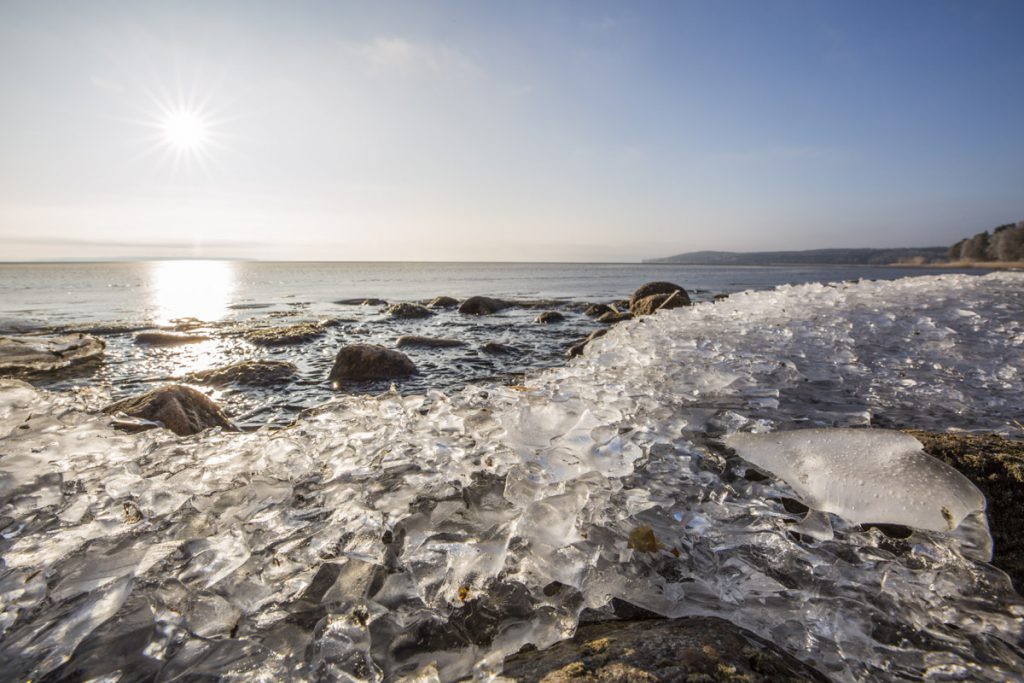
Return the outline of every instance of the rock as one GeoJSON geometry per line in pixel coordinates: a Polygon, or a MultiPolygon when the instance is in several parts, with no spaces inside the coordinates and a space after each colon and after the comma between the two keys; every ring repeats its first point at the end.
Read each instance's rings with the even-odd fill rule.
{"type": "Polygon", "coordinates": [[[764,639],[723,619],[712,617],[600,622],[580,626],[572,639],[557,643],[546,649],[520,652],[505,659],[503,676],[514,681],[552,683],[632,683],[690,681],[697,683],[733,682],[738,683],[828,681],[827,677],[764,639]]]}
{"type": "Polygon", "coordinates": [[[729,298],[729,294],[727,293],[720,293],[713,295],[713,301],[716,302],[724,300],[729,298]]]}
{"type": "Polygon", "coordinates": [[[459,305],[459,301],[453,297],[445,296],[437,296],[426,305],[430,308],[439,308],[444,309],[457,308],[459,305]]]}
{"type": "Polygon", "coordinates": [[[630,299],[629,304],[630,311],[637,315],[635,308],[638,301],[647,297],[654,295],[668,295],[676,292],[680,292],[680,299],[676,300],[681,302],[679,305],[690,305],[690,300],[688,295],[684,288],[673,283],[665,282],[651,282],[643,285],[634,291],[630,299]]]}
{"type": "Polygon", "coordinates": [[[561,313],[556,311],[547,311],[542,313],[536,317],[535,322],[545,324],[549,324],[562,322],[565,320],[565,316],[561,313]]]}
{"type": "Polygon", "coordinates": [[[310,341],[324,334],[324,328],[318,324],[308,323],[300,323],[283,327],[263,328],[252,330],[244,334],[244,338],[252,344],[266,347],[291,345],[310,341]]]}
{"type": "Polygon", "coordinates": [[[465,342],[459,340],[412,335],[407,335],[397,338],[396,346],[400,348],[407,347],[432,348],[448,348],[466,346],[465,342]]]}
{"type": "Polygon", "coordinates": [[[1024,594],[1024,537],[1020,534],[1024,526],[1024,442],[990,434],[938,433],[909,430],[907,431],[921,442],[926,452],[956,469],[970,480],[984,494],[987,501],[987,513],[994,549],[992,564],[1009,575],[1017,592],[1024,594]]]}
{"type": "Polygon", "coordinates": [[[163,332],[143,332],[135,335],[134,341],[138,345],[161,347],[178,346],[209,341],[210,337],[203,335],[194,335],[163,332]]]}
{"type": "Polygon", "coordinates": [[[265,386],[284,383],[290,381],[297,372],[296,366],[290,362],[267,360],[249,360],[190,374],[187,379],[191,382],[216,386],[240,385],[255,386],[265,386]]]}
{"type": "Polygon", "coordinates": [[[510,303],[502,300],[481,296],[474,296],[465,300],[459,307],[459,313],[466,315],[487,315],[496,313],[509,307],[510,303]]]}
{"type": "Polygon", "coordinates": [[[587,346],[590,342],[607,334],[610,328],[602,328],[594,331],[583,340],[571,346],[567,352],[567,356],[571,358],[582,354],[587,346]]]}
{"type": "Polygon", "coordinates": [[[688,297],[679,291],[668,294],[656,294],[641,298],[635,301],[631,304],[631,311],[634,316],[650,315],[659,310],[666,309],[671,309],[690,305],[688,297]]]}
{"type": "Polygon", "coordinates": [[[386,311],[392,318],[401,319],[417,319],[429,317],[435,314],[432,311],[423,305],[403,302],[391,305],[386,311]]]}
{"type": "Polygon", "coordinates": [[[596,318],[607,313],[616,312],[613,307],[606,304],[591,304],[583,311],[586,316],[596,318]]]}
{"type": "Polygon", "coordinates": [[[216,426],[229,431],[238,431],[215,402],[197,390],[183,385],[168,385],[137,396],[110,405],[102,412],[113,415],[122,414],[130,417],[157,423],[181,436],[192,435],[216,426]]]}
{"type": "Polygon", "coordinates": [[[352,380],[356,381],[390,379],[408,376],[417,373],[415,365],[406,355],[398,351],[387,349],[382,346],[369,344],[353,344],[344,347],[339,351],[329,375],[330,380],[352,380]]]}
{"type": "Polygon", "coordinates": [[[354,298],[350,299],[344,299],[333,302],[338,305],[352,305],[375,306],[387,306],[388,302],[382,299],[374,298],[354,298]]]}
{"type": "Polygon", "coordinates": [[[513,346],[494,342],[488,342],[481,347],[481,350],[486,353],[494,355],[507,355],[516,354],[520,352],[518,348],[513,346]]]}
{"type": "Polygon", "coordinates": [[[85,362],[101,356],[105,347],[105,341],[84,333],[49,336],[10,336],[0,337],[0,373],[6,374],[42,372],[54,371],[85,362]]]}
{"type": "Polygon", "coordinates": [[[632,319],[633,315],[630,313],[624,313],[616,310],[612,310],[599,316],[596,321],[600,323],[612,324],[632,319]]]}

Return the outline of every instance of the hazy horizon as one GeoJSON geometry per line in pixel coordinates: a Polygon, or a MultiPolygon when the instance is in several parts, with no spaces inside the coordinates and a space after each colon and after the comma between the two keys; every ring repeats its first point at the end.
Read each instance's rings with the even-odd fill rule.
{"type": "Polygon", "coordinates": [[[5,2],[0,15],[0,261],[214,258],[333,261],[630,262],[699,250],[745,251],[942,246],[1024,215],[1024,136],[1019,121],[1024,98],[1024,58],[1018,47],[1024,4],[1008,2],[811,3],[793,0],[770,3],[524,3],[513,5],[223,2],[219,3],[5,2]]]}

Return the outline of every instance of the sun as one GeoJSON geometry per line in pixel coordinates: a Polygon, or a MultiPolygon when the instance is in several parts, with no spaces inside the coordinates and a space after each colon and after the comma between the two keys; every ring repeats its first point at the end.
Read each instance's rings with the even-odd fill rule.
{"type": "Polygon", "coordinates": [[[179,109],[167,112],[161,123],[161,130],[164,142],[173,149],[180,152],[200,152],[209,139],[209,124],[204,118],[201,113],[195,110],[179,109]]]}

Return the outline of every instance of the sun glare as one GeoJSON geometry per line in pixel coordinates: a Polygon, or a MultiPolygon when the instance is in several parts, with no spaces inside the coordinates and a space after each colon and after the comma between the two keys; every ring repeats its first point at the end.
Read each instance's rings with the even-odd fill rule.
{"type": "Polygon", "coordinates": [[[194,111],[180,110],[168,113],[162,122],[162,131],[166,143],[177,150],[184,151],[199,151],[208,138],[208,125],[201,115],[194,111]]]}
{"type": "Polygon", "coordinates": [[[149,304],[154,322],[160,325],[167,325],[178,319],[191,318],[209,322],[221,319],[228,311],[227,307],[235,285],[234,265],[230,262],[220,261],[162,261],[150,265],[149,304]]]}

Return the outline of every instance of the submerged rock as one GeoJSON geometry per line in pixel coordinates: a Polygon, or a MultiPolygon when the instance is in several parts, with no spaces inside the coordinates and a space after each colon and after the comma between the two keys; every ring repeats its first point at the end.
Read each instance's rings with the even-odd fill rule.
{"type": "Polygon", "coordinates": [[[294,364],[284,361],[262,360],[249,360],[198,372],[188,375],[188,381],[215,386],[226,386],[232,384],[254,386],[263,386],[279,384],[289,381],[295,376],[297,369],[294,364]]]}
{"type": "Polygon", "coordinates": [[[562,322],[565,320],[565,316],[561,313],[556,311],[546,311],[536,317],[535,322],[545,324],[549,324],[562,322]]]}
{"type": "Polygon", "coordinates": [[[168,385],[137,396],[120,401],[105,408],[103,412],[112,415],[123,414],[136,419],[148,421],[155,424],[134,423],[134,429],[161,426],[181,436],[192,435],[216,426],[229,431],[237,431],[236,427],[227,417],[216,403],[196,389],[181,385],[168,385]]]}
{"type": "Polygon", "coordinates": [[[386,311],[392,318],[401,319],[417,319],[429,317],[435,314],[432,311],[423,305],[404,302],[391,305],[386,311]]]}
{"type": "Polygon", "coordinates": [[[505,301],[489,297],[481,296],[474,296],[465,300],[459,307],[459,313],[466,315],[488,315],[493,314],[510,307],[510,303],[505,301]]]}
{"type": "Polygon", "coordinates": [[[612,306],[605,304],[598,303],[596,304],[591,304],[583,311],[586,316],[596,318],[607,313],[615,312],[615,310],[612,306]]]}
{"type": "Polygon", "coordinates": [[[630,313],[617,311],[613,309],[601,315],[596,319],[598,323],[613,324],[632,319],[633,315],[630,313]]]}
{"type": "Polygon", "coordinates": [[[134,342],[139,345],[159,347],[166,347],[184,345],[208,341],[212,338],[204,335],[194,335],[164,332],[143,332],[135,335],[134,342]]]}
{"type": "Polygon", "coordinates": [[[448,296],[437,296],[426,305],[431,308],[449,309],[458,307],[460,302],[455,298],[448,296]]]}
{"type": "Polygon", "coordinates": [[[415,364],[403,353],[374,344],[354,344],[344,347],[339,351],[329,375],[329,380],[352,380],[357,381],[391,379],[409,376],[417,372],[415,364]]]}
{"type": "Polygon", "coordinates": [[[301,323],[283,327],[263,328],[250,331],[245,334],[244,338],[251,343],[260,346],[276,346],[291,345],[310,341],[324,334],[323,326],[311,323],[301,323]]]}
{"type": "Polygon", "coordinates": [[[509,345],[496,342],[488,342],[481,347],[481,350],[485,353],[496,355],[510,355],[519,353],[521,350],[516,347],[509,345]]]}
{"type": "Polygon", "coordinates": [[[1024,594],[1024,536],[1020,533],[1024,526],[1024,442],[1005,438],[992,434],[936,433],[915,430],[907,432],[923,444],[924,451],[951,466],[972,481],[985,496],[993,547],[992,564],[1008,573],[1017,592],[1024,594]]]}
{"type": "Polygon", "coordinates": [[[349,299],[344,299],[333,302],[338,305],[352,305],[375,306],[387,306],[388,302],[382,299],[376,298],[353,298],[349,299]]]}
{"type": "Polygon", "coordinates": [[[0,337],[0,373],[5,374],[47,372],[61,369],[99,357],[104,351],[105,341],[83,333],[51,336],[18,336],[0,337]]]}
{"type": "Polygon", "coordinates": [[[456,339],[438,338],[414,335],[404,335],[397,339],[396,346],[400,348],[407,347],[432,348],[448,348],[466,346],[465,342],[456,339]]]}
{"type": "Polygon", "coordinates": [[[685,681],[696,683],[732,682],[736,683],[828,681],[826,677],[766,640],[723,619],[711,617],[691,617],[678,619],[598,622],[581,626],[572,639],[557,643],[547,649],[522,652],[506,658],[502,675],[516,682],[573,683],[645,683],[685,681]]]}
{"type": "MultiPolygon", "coordinates": [[[[690,300],[686,290],[682,287],[673,283],[661,281],[647,283],[639,287],[632,295],[629,301],[629,305],[630,311],[637,315],[643,315],[635,310],[639,301],[655,295],[670,295],[679,291],[679,297],[675,299],[676,305],[690,305],[690,300]]],[[[647,306],[652,305],[648,302],[647,306]]]]}

